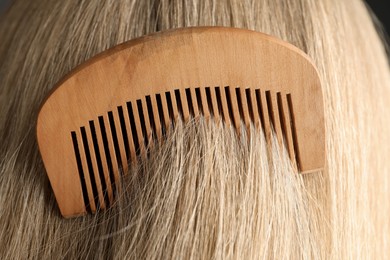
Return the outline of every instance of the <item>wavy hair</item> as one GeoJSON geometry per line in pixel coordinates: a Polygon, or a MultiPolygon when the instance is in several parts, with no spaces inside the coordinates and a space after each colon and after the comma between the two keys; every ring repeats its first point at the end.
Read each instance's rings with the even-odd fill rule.
{"type": "Polygon", "coordinates": [[[384,47],[365,4],[359,0],[331,0],[327,1],[299,0],[95,0],[37,1],[15,0],[0,20],[0,259],[99,258],[166,259],[385,259],[390,251],[390,190],[389,186],[390,172],[390,75],[384,47]],[[312,58],[320,74],[324,94],[326,133],[326,166],[324,171],[306,175],[294,174],[286,151],[273,143],[268,148],[262,131],[251,131],[249,138],[238,138],[233,129],[200,118],[178,123],[162,145],[150,150],[151,156],[129,170],[117,202],[110,210],[74,219],[63,219],[60,215],[38,151],[34,130],[39,104],[57,81],[74,67],[100,52],[123,42],[152,32],[181,27],[212,25],[246,28],[270,34],[296,45],[312,58]]]}

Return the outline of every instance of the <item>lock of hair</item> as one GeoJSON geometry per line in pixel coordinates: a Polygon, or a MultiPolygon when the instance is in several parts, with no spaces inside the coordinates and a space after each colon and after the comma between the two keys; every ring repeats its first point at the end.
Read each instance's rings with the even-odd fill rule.
{"type": "Polygon", "coordinates": [[[117,46],[98,55],[75,69],[59,83],[43,102],[37,121],[37,138],[42,158],[60,209],[63,216],[70,217],[107,208],[114,203],[122,174],[126,174],[129,163],[135,163],[138,157],[146,156],[147,148],[157,141],[163,141],[166,133],[179,116],[184,120],[201,115],[212,120],[219,120],[238,129],[241,122],[249,129],[251,124],[265,133],[268,143],[273,130],[276,134],[279,144],[285,147],[293,164],[300,173],[313,172],[324,168],[325,146],[324,115],[321,85],[315,66],[302,51],[290,44],[265,34],[247,30],[218,27],[196,27],[163,32],[139,38],[117,46]]]}

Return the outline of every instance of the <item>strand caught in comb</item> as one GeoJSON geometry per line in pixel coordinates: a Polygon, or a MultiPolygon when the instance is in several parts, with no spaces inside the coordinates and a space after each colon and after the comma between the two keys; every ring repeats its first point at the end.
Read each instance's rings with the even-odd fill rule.
{"type": "Polygon", "coordinates": [[[242,120],[249,129],[250,123],[262,128],[267,137],[274,130],[281,145],[285,144],[291,160],[299,172],[306,173],[324,168],[325,146],[324,114],[321,85],[316,68],[304,53],[290,44],[262,33],[239,29],[216,27],[201,27],[181,29],[159,33],[133,40],[115,47],[95,57],[77,68],[58,84],[43,103],[37,120],[37,137],[40,151],[62,215],[68,217],[80,215],[109,207],[113,203],[116,186],[120,179],[120,169],[126,172],[129,162],[135,161],[138,155],[144,156],[150,135],[162,140],[172,121],[181,115],[185,121],[192,116],[202,115],[207,118],[222,119],[224,123],[238,127],[242,120]]]}

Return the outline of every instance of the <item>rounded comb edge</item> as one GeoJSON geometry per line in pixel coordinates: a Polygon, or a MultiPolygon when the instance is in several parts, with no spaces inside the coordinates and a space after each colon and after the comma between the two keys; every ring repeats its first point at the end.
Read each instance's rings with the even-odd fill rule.
{"type": "Polygon", "coordinates": [[[84,214],[91,210],[89,205],[91,200],[99,205],[101,191],[96,190],[100,183],[95,183],[98,179],[114,190],[120,169],[124,164],[124,153],[129,157],[130,146],[136,144],[134,136],[137,136],[139,150],[146,144],[140,141],[147,139],[146,133],[152,129],[161,133],[166,122],[158,122],[161,128],[156,130],[144,120],[143,113],[154,112],[153,118],[169,117],[171,113],[190,115],[190,109],[187,103],[181,103],[197,98],[186,99],[186,93],[198,93],[205,108],[211,101],[217,110],[220,101],[222,110],[217,112],[224,120],[234,123],[239,122],[240,112],[236,108],[243,104],[257,102],[257,115],[263,113],[261,128],[271,124],[290,147],[290,156],[293,152],[300,173],[312,172],[323,169],[325,157],[325,137],[322,89],[316,68],[307,55],[293,45],[266,34],[247,30],[221,27],[196,27],[180,29],[157,33],[129,41],[101,53],[74,69],[57,84],[43,102],[37,120],[37,140],[44,164],[62,214],[67,217],[84,214]],[[99,155],[103,154],[100,159],[111,168],[111,172],[102,172],[90,162],[96,154],[88,154],[94,147],[94,141],[77,134],[83,126],[87,131],[91,120],[98,129],[94,134],[99,138],[99,155]],[[248,96],[244,97],[242,91],[234,91],[238,88],[250,89],[248,96]],[[148,95],[152,101],[151,110],[144,101],[148,95]],[[126,144],[122,126],[126,129],[128,139],[126,144]],[[106,114],[113,111],[115,111],[112,121],[106,114]],[[130,130],[132,123],[138,122],[135,128],[130,130]],[[131,110],[135,118],[129,118],[131,110]],[[120,106],[122,114],[116,113],[120,106]],[[81,154],[77,158],[76,149],[81,154]],[[206,98],[209,91],[210,99],[206,98]],[[158,97],[161,101],[158,106],[158,97]]]}

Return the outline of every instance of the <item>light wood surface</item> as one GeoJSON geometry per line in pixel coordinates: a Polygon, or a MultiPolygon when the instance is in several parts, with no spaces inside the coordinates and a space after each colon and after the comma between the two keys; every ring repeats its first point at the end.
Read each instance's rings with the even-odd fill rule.
{"type": "Polygon", "coordinates": [[[164,141],[164,134],[177,117],[181,116],[186,120],[191,116],[202,115],[213,120],[222,119],[225,124],[237,127],[241,121],[248,127],[251,122],[259,129],[263,129],[269,142],[272,129],[276,132],[279,145],[285,145],[293,164],[301,174],[323,169],[325,157],[325,140],[323,100],[319,77],[315,67],[305,54],[294,46],[273,37],[261,33],[239,29],[216,27],[200,27],[174,30],[143,37],[117,46],[91,59],[74,70],[54,88],[42,105],[37,122],[37,137],[41,155],[62,215],[68,217],[80,215],[110,206],[115,200],[118,182],[127,169],[129,161],[136,162],[136,156],[146,156],[146,147],[156,140],[164,141]]]}

